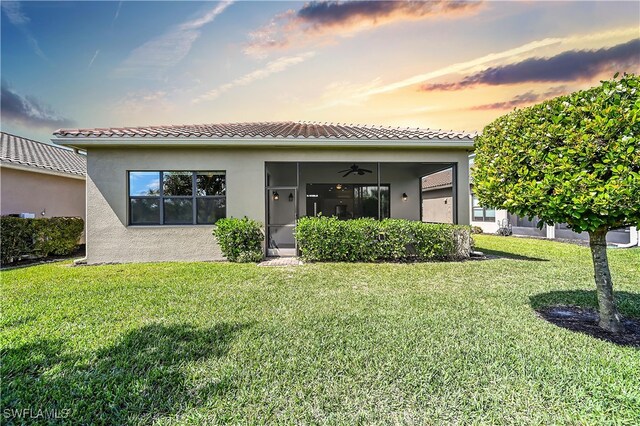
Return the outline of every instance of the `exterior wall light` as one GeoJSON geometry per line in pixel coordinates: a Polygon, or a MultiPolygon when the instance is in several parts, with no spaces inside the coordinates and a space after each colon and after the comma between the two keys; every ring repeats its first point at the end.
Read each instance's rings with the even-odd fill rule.
{"type": "Polygon", "coordinates": [[[288,201],[291,202],[293,202],[294,198],[293,194],[291,192],[288,197],[288,201]]]}
{"type": "Polygon", "coordinates": [[[272,196],[273,200],[279,200],[279,193],[276,191],[274,191],[272,196]]]}
{"type": "Polygon", "coordinates": [[[405,193],[403,193],[402,196],[402,201],[407,201],[408,197],[409,196],[405,193]]]}

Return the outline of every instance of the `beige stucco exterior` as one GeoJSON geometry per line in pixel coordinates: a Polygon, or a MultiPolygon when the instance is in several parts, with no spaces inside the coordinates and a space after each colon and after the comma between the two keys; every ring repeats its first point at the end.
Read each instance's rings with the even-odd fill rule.
{"type": "MultiPolygon", "coordinates": [[[[87,263],[120,262],[219,260],[223,257],[212,235],[212,225],[150,226],[129,226],[128,218],[127,172],[132,170],[195,171],[220,170],[226,172],[227,201],[227,217],[247,217],[265,223],[265,162],[326,162],[330,164],[350,162],[381,162],[389,166],[381,170],[381,180],[391,184],[391,217],[420,220],[420,195],[419,176],[402,163],[457,163],[458,223],[469,224],[468,184],[468,152],[463,149],[388,149],[376,148],[358,149],[336,148],[327,149],[307,148],[287,148],[173,147],[156,147],[123,147],[88,148],[87,183],[87,263]],[[401,200],[401,193],[408,193],[407,201],[401,200]]],[[[317,170],[310,169],[301,175],[299,198],[304,199],[305,182],[319,179],[317,170]]]]}
{"type": "Polygon", "coordinates": [[[426,191],[423,191],[422,198],[422,219],[424,222],[447,223],[453,223],[453,196],[452,187],[444,188],[426,191]]]}
{"type": "Polygon", "coordinates": [[[17,168],[3,164],[0,167],[0,210],[2,215],[26,213],[31,213],[38,217],[81,217],[84,221],[86,217],[85,210],[85,181],[83,177],[74,177],[58,174],[44,173],[37,169],[24,167],[17,168]]]}

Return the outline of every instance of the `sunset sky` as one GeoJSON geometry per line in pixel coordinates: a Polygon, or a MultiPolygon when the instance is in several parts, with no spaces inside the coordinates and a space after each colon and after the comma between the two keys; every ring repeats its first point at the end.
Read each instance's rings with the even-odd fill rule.
{"type": "Polygon", "coordinates": [[[593,85],[617,72],[640,72],[640,2],[373,2],[158,2],[2,2],[2,131],[49,142],[53,129],[65,128],[294,120],[421,127],[479,131],[493,119],[513,109],[593,85]]]}

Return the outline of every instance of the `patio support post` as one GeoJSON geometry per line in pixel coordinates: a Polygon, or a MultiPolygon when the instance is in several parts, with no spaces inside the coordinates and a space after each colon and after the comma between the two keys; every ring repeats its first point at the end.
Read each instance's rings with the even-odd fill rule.
{"type": "Polygon", "coordinates": [[[377,168],[377,192],[378,212],[378,220],[382,220],[381,213],[381,184],[380,171],[381,169],[380,162],[376,162],[377,168]]]}
{"type": "Polygon", "coordinates": [[[296,162],[296,207],[295,218],[297,222],[297,220],[299,216],[298,205],[299,200],[300,184],[300,162],[296,162]]]}
{"type": "MultiPolygon", "coordinates": [[[[295,214],[294,218],[295,222],[295,226],[297,226],[297,221],[299,217],[299,209],[300,205],[299,204],[300,182],[300,162],[296,162],[296,188],[295,192],[296,196],[295,203],[295,214]]],[[[300,254],[298,248],[297,238],[294,237],[294,247],[296,255],[299,256],[300,254]]]]}

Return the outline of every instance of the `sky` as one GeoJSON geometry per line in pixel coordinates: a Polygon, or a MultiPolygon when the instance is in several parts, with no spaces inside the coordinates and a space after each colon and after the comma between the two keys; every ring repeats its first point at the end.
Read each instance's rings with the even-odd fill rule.
{"type": "Polygon", "coordinates": [[[1,1],[1,130],[46,142],[57,128],[81,128],[266,121],[307,121],[479,131],[500,115],[550,98],[593,86],[619,72],[640,72],[640,2],[476,1],[445,1],[273,2],[269,1],[179,2],[162,1],[20,2],[1,1]]]}

